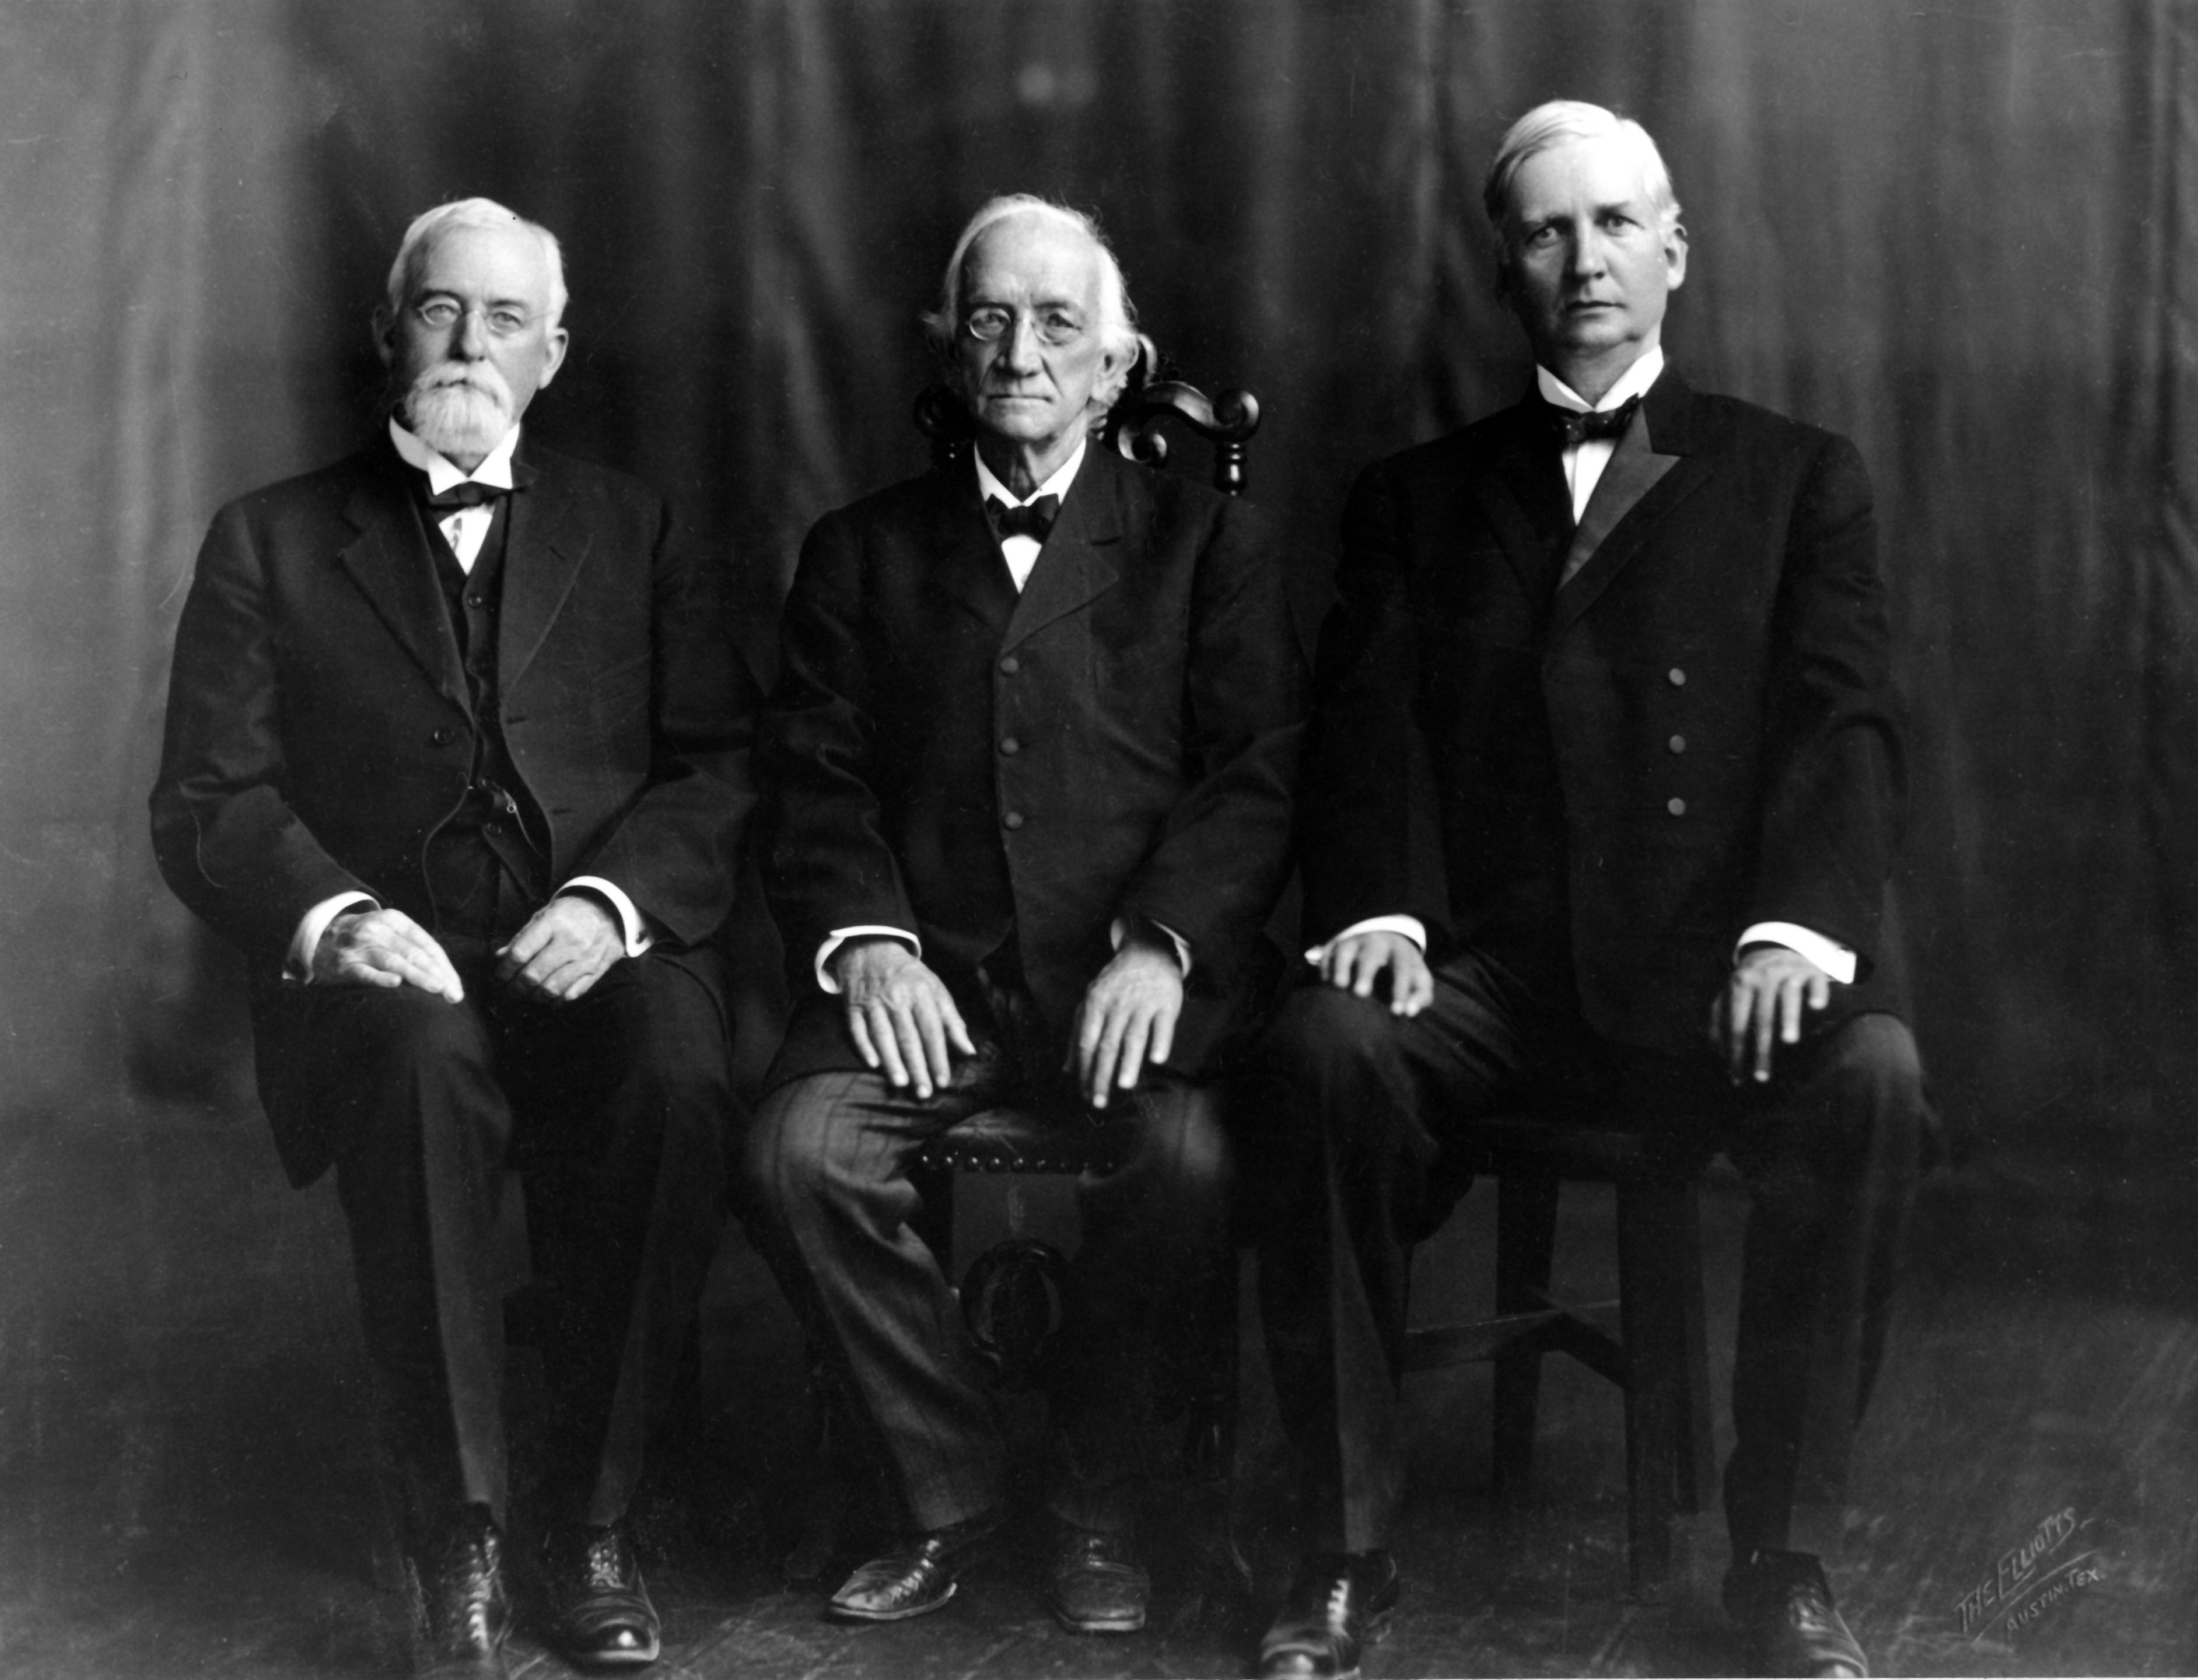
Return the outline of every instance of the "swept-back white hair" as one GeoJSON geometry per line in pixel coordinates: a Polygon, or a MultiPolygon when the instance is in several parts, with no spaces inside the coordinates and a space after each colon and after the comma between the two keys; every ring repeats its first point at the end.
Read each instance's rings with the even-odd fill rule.
{"type": "Polygon", "coordinates": [[[1134,311],[1119,262],[1095,216],[1033,195],[1016,194],[995,197],[981,206],[963,229],[954,247],[944,275],[939,306],[922,317],[933,343],[943,352],[951,352],[961,324],[961,288],[962,271],[969,250],[984,230],[1009,218],[1026,214],[1041,215],[1067,226],[1091,243],[1100,258],[1099,299],[1100,328],[1104,347],[1131,364],[1142,347],[1134,311]]]}
{"type": "Polygon", "coordinates": [[[1680,211],[1667,169],[1653,139],[1640,124],[1602,107],[1583,102],[1556,100],[1536,107],[1515,122],[1502,140],[1484,182],[1483,206],[1499,236],[1508,236],[1512,185],[1520,169],[1532,155],[1572,142],[1616,137],[1635,154],[1652,205],[1661,218],[1665,232],[1679,219],[1680,211]]]}
{"type": "Polygon", "coordinates": [[[404,234],[387,281],[387,305],[392,317],[403,309],[405,293],[414,271],[435,238],[444,232],[459,228],[523,229],[539,241],[547,264],[550,281],[549,328],[557,327],[567,299],[559,242],[549,230],[485,197],[474,197],[447,202],[426,211],[415,218],[404,234]]]}

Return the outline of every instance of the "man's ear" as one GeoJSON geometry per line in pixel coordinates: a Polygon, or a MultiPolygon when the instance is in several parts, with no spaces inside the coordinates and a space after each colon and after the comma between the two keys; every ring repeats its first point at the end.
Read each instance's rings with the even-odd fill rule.
{"type": "Polygon", "coordinates": [[[1686,272],[1689,246],[1687,232],[1683,224],[1674,220],[1666,235],[1664,243],[1664,255],[1666,264],[1668,289],[1676,290],[1683,284],[1686,272]]]}
{"type": "Polygon", "coordinates": [[[1090,403],[1094,414],[1105,414],[1120,398],[1131,370],[1137,363],[1139,352],[1134,351],[1127,353],[1111,348],[1102,352],[1101,364],[1095,380],[1090,403]]]}
{"type": "Polygon", "coordinates": [[[538,382],[538,389],[550,385],[556,372],[561,366],[568,347],[569,334],[561,326],[553,329],[547,334],[544,364],[538,382]]]}
{"type": "Polygon", "coordinates": [[[392,367],[394,358],[394,333],[395,316],[386,305],[375,307],[371,318],[372,338],[378,358],[385,368],[392,367]]]}

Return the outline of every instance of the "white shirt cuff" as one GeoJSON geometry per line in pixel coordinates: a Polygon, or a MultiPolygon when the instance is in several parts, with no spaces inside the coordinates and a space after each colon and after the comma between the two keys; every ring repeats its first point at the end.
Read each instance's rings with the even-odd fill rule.
{"type": "Polygon", "coordinates": [[[1851,985],[1854,982],[1858,964],[1857,954],[1851,949],[1800,925],[1771,921],[1752,925],[1742,933],[1736,946],[1736,957],[1740,948],[1753,943],[1776,944],[1792,950],[1813,962],[1838,984],[1851,985]]]}
{"type": "MultiPolygon", "coordinates": [[[[1187,979],[1191,973],[1193,965],[1191,950],[1188,943],[1181,935],[1165,925],[1147,918],[1154,927],[1167,936],[1172,945],[1183,977],[1187,979]]],[[[1128,927],[1125,918],[1117,916],[1109,925],[1111,946],[1118,951],[1126,937],[1128,927]]]]}
{"type": "Polygon", "coordinates": [[[606,879],[588,875],[573,878],[559,892],[566,894],[576,888],[588,888],[608,899],[619,915],[625,942],[625,955],[631,959],[646,954],[655,941],[637,907],[621,888],[606,879]]]}
{"type": "Polygon", "coordinates": [[[906,942],[920,960],[922,953],[921,941],[915,934],[897,927],[880,925],[860,925],[832,930],[830,936],[818,949],[813,968],[819,988],[828,994],[837,995],[842,991],[829,964],[841,945],[852,939],[867,937],[890,937],[906,942]]]}
{"type": "Polygon", "coordinates": [[[284,978],[301,984],[311,984],[313,954],[330,923],[338,916],[355,908],[380,909],[378,902],[369,894],[346,892],[331,897],[311,906],[301,918],[287,952],[282,971],[284,978]]]}
{"type": "Polygon", "coordinates": [[[1365,933],[1382,932],[1398,933],[1410,939],[1424,955],[1428,942],[1425,927],[1420,918],[1408,915],[1393,915],[1369,918],[1353,924],[1339,933],[1328,943],[1308,950],[1305,954],[1306,962],[1317,966],[1323,962],[1332,945],[1342,939],[1365,933]]]}

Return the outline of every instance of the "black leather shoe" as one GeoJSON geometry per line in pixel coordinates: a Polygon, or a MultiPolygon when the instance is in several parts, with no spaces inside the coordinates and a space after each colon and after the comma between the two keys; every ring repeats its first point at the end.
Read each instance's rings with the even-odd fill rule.
{"type": "Polygon", "coordinates": [[[552,1533],[545,1547],[545,1562],[555,1606],[555,1639],[562,1654],[578,1666],[602,1669],[634,1669],[654,1662],[660,1654],[660,1621],[648,1594],[627,1529],[621,1524],[569,1528],[552,1533]]]}
{"type": "Polygon", "coordinates": [[[1067,1631],[1081,1633],[1133,1632],[1144,1627],[1149,1590],[1149,1576],[1137,1559],[1132,1532],[1104,1532],[1088,1530],[1064,1522],[1056,1522],[1050,1552],[1046,1595],[1047,1607],[1067,1631]]]}
{"type": "Polygon", "coordinates": [[[457,1520],[438,1543],[407,1560],[412,1613],[415,1680],[504,1680],[502,1649],[511,1617],[502,1569],[502,1537],[483,1507],[457,1520]]]}
{"type": "Polygon", "coordinates": [[[888,1623],[922,1615],[942,1607],[956,1593],[956,1573],[964,1561],[1001,1528],[1003,1518],[993,1510],[949,1526],[917,1534],[893,1550],[857,1568],[829,1601],[828,1612],[842,1619],[888,1623]]]}
{"type": "Polygon", "coordinates": [[[1310,1554],[1301,1561],[1283,1606],[1262,1640],[1258,1672],[1262,1677],[1288,1677],[1298,1680],[1356,1680],[1364,1649],[1385,1637],[1399,1595],[1399,1577],[1393,1558],[1386,1550],[1349,1554],[1310,1554]]]}
{"type": "Polygon", "coordinates": [[[1727,1613],[1748,1641],[1749,1671],[1765,1676],[1812,1677],[1816,1680],[1865,1680],[1869,1671],[1865,1654],[1838,1611],[1817,1557],[1810,1554],[1758,1550],[1736,1561],[1724,1580],[1723,1596],[1727,1613]]]}

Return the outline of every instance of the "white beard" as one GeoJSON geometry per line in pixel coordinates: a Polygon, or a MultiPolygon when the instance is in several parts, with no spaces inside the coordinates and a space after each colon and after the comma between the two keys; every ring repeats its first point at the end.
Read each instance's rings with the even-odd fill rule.
{"type": "Polygon", "coordinates": [[[448,458],[484,456],[501,442],[514,423],[509,392],[493,368],[482,367],[462,377],[479,383],[437,382],[448,378],[432,370],[416,381],[404,400],[401,410],[410,430],[427,445],[448,458]]]}

